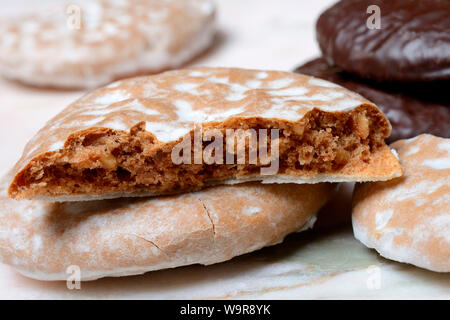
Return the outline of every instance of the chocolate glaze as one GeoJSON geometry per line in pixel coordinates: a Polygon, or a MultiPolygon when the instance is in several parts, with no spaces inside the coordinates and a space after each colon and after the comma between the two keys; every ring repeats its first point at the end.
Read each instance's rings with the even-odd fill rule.
{"type": "Polygon", "coordinates": [[[342,0],[324,12],[319,18],[316,25],[317,38],[324,57],[330,65],[336,65],[347,71],[365,78],[394,81],[426,81],[450,79],[450,0],[342,0]],[[381,13],[381,29],[371,29],[367,27],[366,23],[371,14],[366,12],[369,5],[379,5],[381,13]]]}
{"type": "Polygon", "coordinates": [[[392,126],[392,133],[387,142],[392,142],[399,139],[410,138],[422,133],[427,133],[446,138],[450,138],[450,102],[449,95],[450,81],[444,81],[428,83],[410,83],[406,84],[392,83],[379,83],[355,77],[356,76],[343,72],[339,67],[330,67],[323,58],[318,58],[307,63],[297,68],[295,72],[306,74],[327,80],[340,85],[360,94],[373,102],[383,111],[390,121],[392,126]]]}

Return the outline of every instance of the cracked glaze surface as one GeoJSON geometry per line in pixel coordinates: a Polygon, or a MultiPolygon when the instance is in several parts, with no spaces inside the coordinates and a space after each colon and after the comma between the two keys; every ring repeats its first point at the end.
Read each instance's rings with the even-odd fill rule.
{"type": "Polygon", "coordinates": [[[331,184],[301,185],[265,185],[253,183],[233,186],[223,186],[176,196],[145,199],[122,199],[99,201],[52,203],[37,201],[17,201],[7,198],[4,181],[0,190],[0,257],[3,262],[12,265],[20,272],[30,277],[45,280],[67,279],[66,268],[71,265],[79,265],[83,279],[89,280],[107,276],[120,276],[191,264],[212,264],[280,242],[288,234],[310,225],[309,221],[328,198],[333,188],[331,184]]]}

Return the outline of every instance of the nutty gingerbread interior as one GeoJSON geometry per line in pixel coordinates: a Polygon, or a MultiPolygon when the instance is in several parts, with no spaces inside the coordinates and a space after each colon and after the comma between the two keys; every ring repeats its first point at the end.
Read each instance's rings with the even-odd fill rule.
{"type": "MultiPolygon", "coordinates": [[[[172,148],[180,142],[161,143],[141,124],[134,127],[128,132],[102,128],[87,129],[71,136],[63,149],[56,152],[49,152],[34,159],[17,175],[9,190],[10,196],[17,198],[52,197],[64,195],[75,195],[90,194],[99,195],[120,192],[126,193],[143,191],[158,194],[171,193],[197,189],[214,181],[249,176],[260,175],[260,167],[267,167],[267,163],[249,164],[174,164],[171,157],[172,148]]],[[[329,113],[315,109],[307,114],[300,122],[290,122],[282,120],[270,120],[258,118],[246,119],[233,118],[224,122],[205,125],[202,130],[214,128],[220,130],[225,134],[225,129],[269,129],[274,128],[279,129],[279,173],[294,176],[311,176],[317,173],[338,173],[350,162],[358,161],[369,163],[372,154],[379,148],[385,146],[384,139],[389,133],[388,125],[384,117],[377,109],[360,107],[349,112],[329,113]]],[[[204,142],[203,148],[211,143],[204,142]]],[[[270,147],[270,133],[267,141],[270,147]]]]}

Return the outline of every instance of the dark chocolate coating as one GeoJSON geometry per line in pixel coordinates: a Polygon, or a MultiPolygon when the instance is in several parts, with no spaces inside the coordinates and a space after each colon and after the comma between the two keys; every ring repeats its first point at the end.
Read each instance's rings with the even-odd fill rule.
{"type": "Polygon", "coordinates": [[[450,138],[450,81],[400,84],[398,83],[379,83],[359,78],[347,73],[336,67],[330,67],[322,57],[311,61],[297,68],[295,72],[313,76],[333,82],[360,94],[377,105],[385,114],[391,123],[392,127],[392,133],[387,142],[392,142],[401,139],[410,138],[422,133],[427,133],[446,138],[450,138]]]}
{"type": "Polygon", "coordinates": [[[317,38],[322,53],[329,65],[336,65],[347,71],[362,77],[382,81],[429,81],[450,79],[450,0],[342,0],[321,14],[316,24],[317,38]],[[369,29],[366,24],[367,20],[372,14],[366,12],[369,5],[376,5],[380,7],[381,29],[369,29]]]}

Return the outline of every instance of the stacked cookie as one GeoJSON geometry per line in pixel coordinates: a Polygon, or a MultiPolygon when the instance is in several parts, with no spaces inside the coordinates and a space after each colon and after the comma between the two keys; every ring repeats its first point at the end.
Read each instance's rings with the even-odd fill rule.
{"type": "Polygon", "coordinates": [[[96,90],[80,98],[48,122],[27,145],[15,168],[2,180],[0,210],[0,259],[30,277],[47,280],[66,279],[66,268],[78,266],[83,280],[142,273],[148,271],[197,263],[212,264],[280,242],[289,233],[307,229],[314,224],[316,213],[334,191],[332,182],[353,181],[386,181],[402,175],[400,164],[384,141],[390,134],[390,123],[375,105],[357,94],[327,81],[288,72],[219,68],[197,68],[165,72],[157,75],[126,79],[96,90]]]}
{"type": "Polygon", "coordinates": [[[307,74],[331,81],[359,93],[379,106],[392,124],[392,134],[388,141],[409,138],[395,142],[391,145],[398,153],[404,172],[403,177],[384,182],[357,184],[353,199],[353,225],[355,237],[369,247],[374,248],[384,257],[440,272],[450,272],[450,138],[450,114],[450,100],[447,92],[450,87],[450,42],[448,37],[450,28],[450,2],[437,0],[422,1],[414,0],[342,0],[324,12],[319,18],[316,25],[317,37],[323,57],[311,61],[297,68],[296,72],[307,74]]]}
{"type": "Polygon", "coordinates": [[[422,133],[429,133],[446,138],[450,138],[450,102],[447,91],[450,86],[450,42],[448,37],[450,6],[449,1],[433,0],[428,1],[412,0],[396,0],[392,1],[382,0],[342,0],[327,10],[319,17],[316,27],[317,38],[323,57],[311,61],[297,68],[297,72],[314,76],[334,82],[360,94],[372,101],[385,113],[392,125],[392,134],[389,141],[413,137],[422,133]]]}

